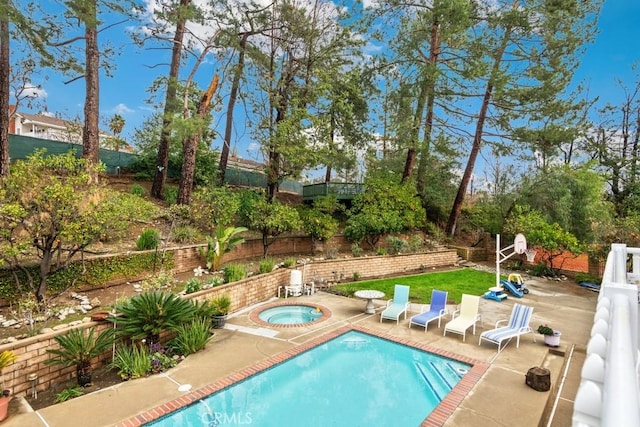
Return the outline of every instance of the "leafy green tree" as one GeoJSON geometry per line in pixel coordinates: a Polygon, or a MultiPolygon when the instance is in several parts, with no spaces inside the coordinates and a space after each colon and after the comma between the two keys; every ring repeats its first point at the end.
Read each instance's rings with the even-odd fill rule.
{"type": "Polygon", "coordinates": [[[595,20],[601,4],[589,2],[583,3],[535,1],[522,5],[516,0],[496,4],[481,5],[487,21],[470,46],[470,64],[484,64],[473,69],[479,78],[473,82],[481,86],[480,95],[482,100],[475,115],[475,128],[471,148],[446,227],[446,233],[453,236],[468,188],[477,157],[486,140],[486,129],[492,128],[496,133],[511,134],[512,121],[526,121],[529,128],[540,128],[540,110],[552,106],[560,111],[572,110],[568,102],[562,102],[584,45],[593,38],[595,31],[595,20]]]}
{"type": "Polygon", "coordinates": [[[269,247],[284,233],[302,229],[302,223],[298,211],[294,208],[274,200],[270,202],[261,197],[260,199],[254,200],[248,214],[249,228],[253,230],[257,230],[262,233],[263,253],[263,257],[267,257],[269,247]]]}
{"type": "Polygon", "coordinates": [[[516,206],[508,218],[505,224],[504,231],[514,237],[517,233],[523,233],[526,237],[528,246],[542,248],[545,252],[543,259],[553,271],[556,267],[553,263],[554,259],[560,255],[567,252],[577,255],[583,251],[583,247],[575,236],[569,232],[564,230],[558,223],[549,223],[541,212],[534,210],[529,207],[521,206],[516,206]]]}
{"type": "Polygon", "coordinates": [[[543,215],[547,222],[557,224],[563,229],[575,236],[582,243],[588,244],[594,240],[593,224],[608,222],[612,213],[611,204],[606,201],[604,176],[592,170],[590,164],[572,168],[567,165],[547,169],[529,177],[524,177],[515,203],[525,206],[529,206],[543,215]]]}
{"type": "MultiPolygon", "coordinates": [[[[0,180],[0,263],[9,268],[22,271],[27,279],[27,289],[33,292],[39,302],[43,302],[46,296],[48,276],[54,272],[66,268],[74,257],[85,249],[89,244],[98,240],[109,227],[114,227],[115,221],[122,213],[111,204],[102,204],[105,194],[98,185],[91,183],[90,176],[100,170],[92,171],[84,159],[77,159],[71,152],[64,155],[45,156],[44,151],[37,151],[25,161],[15,162],[11,175],[0,180]],[[35,277],[28,268],[35,256],[40,260],[39,276],[35,277]]],[[[17,286],[22,287],[15,276],[17,286]]]]}
{"type": "Polygon", "coordinates": [[[346,237],[350,240],[359,243],[365,240],[371,248],[375,248],[381,236],[386,234],[395,233],[418,228],[424,224],[425,214],[418,197],[416,197],[414,184],[409,182],[402,184],[396,183],[390,180],[380,179],[369,179],[365,184],[365,191],[354,198],[352,207],[348,212],[347,225],[344,232],[346,237]]]}
{"type": "Polygon", "coordinates": [[[200,186],[194,193],[193,198],[189,206],[191,219],[196,226],[201,229],[207,231],[212,231],[218,228],[228,226],[233,224],[238,220],[237,215],[241,202],[239,194],[233,191],[228,187],[220,187],[200,186]]]}
{"type": "Polygon", "coordinates": [[[311,207],[301,205],[298,210],[303,226],[304,231],[308,233],[312,239],[312,248],[314,252],[318,241],[326,241],[332,238],[336,233],[338,229],[338,222],[333,215],[338,211],[341,210],[341,206],[338,202],[336,196],[326,196],[316,199],[311,207]]]}

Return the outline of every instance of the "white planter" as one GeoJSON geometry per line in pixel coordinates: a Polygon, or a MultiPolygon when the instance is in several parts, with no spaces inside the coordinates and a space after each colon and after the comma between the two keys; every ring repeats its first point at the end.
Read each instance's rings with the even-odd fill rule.
{"type": "Polygon", "coordinates": [[[553,347],[557,347],[561,344],[560,343],[561,332],[557,331],[554,331],[553,335],[544,335],[544,341],[547,346],[553,347]]]}

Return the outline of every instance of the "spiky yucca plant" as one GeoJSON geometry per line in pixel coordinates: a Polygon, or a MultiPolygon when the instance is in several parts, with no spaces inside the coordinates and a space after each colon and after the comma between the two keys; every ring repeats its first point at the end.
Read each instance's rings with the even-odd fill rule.
{"type": "Polygon", "coordinates": [[[95,328],[90,328],[87,334],[84,329],[72,329],[66,334],[57,336],[54,338],[60,347],[59,349],[50,349],[46,351],[56,357],[46,361],[47,364],[61,364],[65,366],[76,366],[76,378],[79,385],[84,387],[90,384],[92,379],[91,360],[106,351],[113,344],[115,339],[113,329],[109,329],[105,330],[96,336],[95,328]]]}

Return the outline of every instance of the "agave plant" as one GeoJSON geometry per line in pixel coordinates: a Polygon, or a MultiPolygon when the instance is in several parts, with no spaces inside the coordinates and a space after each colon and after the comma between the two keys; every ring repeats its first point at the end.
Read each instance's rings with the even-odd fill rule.
{"type": "Polygon", "coordinates": [[[48,353],[52,354],[57,357],[48,360],[44,363],[51,364],[61,364],[65,366],[76,366],[76,378],[79,386],[85,387],[90,384],[92,380],[91,360],[104,352],[114,343],[115,337],[112,329],[105,330],[96,336],[95,328],[90,328],[87,334],[83,329],[72,329],[67,334],[58,336],[54,338],[60,348],[47,350],[48,353]]]}
{"type": "Polygon", "coordinates": [[[116,324],[118,334],[136,340],[145,339],[149,346],[159,341],[160,332],[167,330],[174,330],[180,325],[191,321],[196,315],[196,307],[191,301],[183,299],[170,292],[154,291],[139,294],[122,304],[117,306],[116,311],[121,315],[108,318],[116,324]]]}

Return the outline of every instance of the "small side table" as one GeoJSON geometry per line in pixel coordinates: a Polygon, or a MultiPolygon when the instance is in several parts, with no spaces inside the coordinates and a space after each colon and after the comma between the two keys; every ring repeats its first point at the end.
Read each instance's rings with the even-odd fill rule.
{"type": "Polygon", "coordinates": [[[373,299],[382,299],[385,295],[383,292],[375,290],[361,290],[354,292],[354,296],[361,299],[366,299],[367,301],[364,312],[367,314],[375,314],[375,308],[373,303],[373,299]]]}

